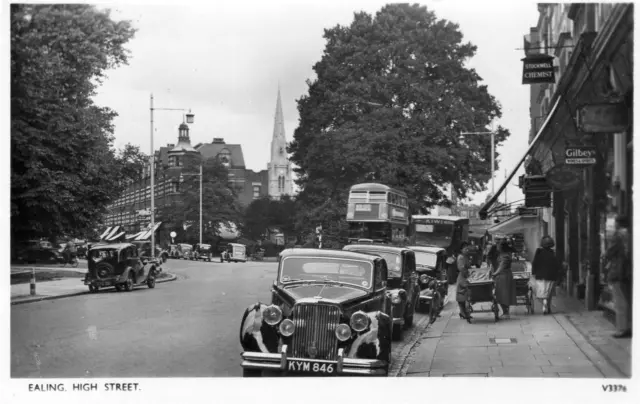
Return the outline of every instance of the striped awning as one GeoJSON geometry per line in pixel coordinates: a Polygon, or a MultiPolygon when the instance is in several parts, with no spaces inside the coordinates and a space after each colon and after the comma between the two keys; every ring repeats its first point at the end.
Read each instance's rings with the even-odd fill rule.
{"type": "Polygon", "coordinates": [[[113,226],[113,227],[106,228],[108,229],[100,236],[100,241],[108,241],[106,242],[114,241],[123,236],[126,233],[123,230],[122,226],[113,226]]]}
{"type": "Polygon", "coordinates": [[[143,241],[149,239],[153,233],[157,230],[162,223],[163,222],[160,222],[156,223],[153,229],[151,229],[138,233],[136,238],[134,239],[137,241],[143,241]]]}

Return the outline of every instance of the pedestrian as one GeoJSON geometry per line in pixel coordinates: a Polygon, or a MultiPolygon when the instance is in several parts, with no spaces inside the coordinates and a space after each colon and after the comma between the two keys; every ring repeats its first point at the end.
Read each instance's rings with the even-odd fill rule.
{"type": "Polygon", "coordinates": [[[469,244],[465,241],[463,241],[460,246],[460,252],[457,258],[457,268],[459,273],[464,272],[462,271],[467,270],[470,268],[469,249],[469,244]]]}
{"type": "Polygon", "coordinates": [[[511,269],[512,257],[514,250],[507,239],[505,238],[500,241],[498,248],[499,255],[496,266],[498,267],[490,273],[494,277],[495,287],[495,296],[498,303],[502,309],[502,318],[508,319],[510,316],[509,311],[510,305],[516,305],[516,287],[511,269]]]}
{"type": "Polygon", "coordinates": [[[490,270],[496,270],[498,266],[499,251],[498,250],[496,243],[492,242],[491,242],[486,255],[487,255],[487,266],[488,264],[490,270]]]}
{"type": "Polygon", "coordinates": [[[555,286],[561,273],[562,265],[560,261],[557,257],[553,249],[555,245],[553,238],[547,235],[541,239],[540,246],[536,251],[532,263],[532,274],[535,280],[536,297],[542,302],[543,312],[544,315],[551,313],[551,300],[555,290],[555,286]]]}
{"type": "Polygon", "coordinates": [[[469,279],[468,281],[469,273],[468,268],[464,268],[459,272],[456,284],[456,301],[458,302],[459,310],[459,314],[460,318],[465,319],[469,323],[471,323],[472,318],[470,314],[467,310],[467,303],[470,298],[469,279]]]}
{"type": "Polygon", "coordinates": [[[631,296],[632,286],[632,266],[630,244],[630,237],[628,227],[629,223],[627,218],[619,215],[616,219],[616,228],[611,245],[607,250],[605,254],[608,270],[608,281],[611,287],[616,314],[616,325],[617,331],[614,335],[615,338],[626,338],[631,337],[632,331],[631,296]]]}

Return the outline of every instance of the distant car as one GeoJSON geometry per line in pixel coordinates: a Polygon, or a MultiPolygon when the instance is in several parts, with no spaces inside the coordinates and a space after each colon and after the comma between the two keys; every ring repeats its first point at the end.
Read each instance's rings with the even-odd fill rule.
{"type": "Polygon", "coordinates": [[[56,264],[62,261],[63,258],[61,253],[55,248],[51,242],[44,240],[29,240],[27,241],[19,242],[14,248],[14,259],[19,263],[45,263],[56,264]]]}
{"type": "Polygon", "coordinates": [[[243,263],[247,261],[246,246],[242,244],[234,243],[229,243],[226,248],[222,251],[221,255],[220,262],[243,262],[243,263]]]}
{"type": "Polygon", "coordinates": [[[195,249],[194,250],[194,259],[197,260],[204,260],[210,262],[212,261],[212,256],[211,245],[209,244],[197,244],[195,249]]]}
{"type": "Polygon", "coordinates": [[[161,272],[161,261],[140,257],[138,253],[138,248],[132,243],[117,243],[115,244],[102,244],[92,247],[88,254],[88,270],[83,283],[89,286],[89,290],[94,293],[101,288],[114,286],[117,291],[130,291],[136,286],[146,285],[150,288],[155,288],[157,274],[161,272]]]}
{"type": "Polygon", "coordinates": [[[385,260],[378,256],[345,251],[298,248],[281,251],[279,258],[277,277],[271,289],[271,304],[255,303],[246,309],[241,320],[240,335],[243,377],[260,377],[264,371],[310,374],[317,376],[344,375],[364,376],[369,375],[387,376],[391,355],[391,304],[386,295],[387,268],[385,260]]]}
{"type": "MultiPolygon", "coordinates": [[[[140,257],[151,257],[151,241],[133,241],[132,244],[136,245],[138,249],[140,257]]],[[[156,252],[154,256],[161,259],[163,263],[166,261],[169,255],[168,251],[163,250],[160,246],[156,244],[155,247],[156,252]]]]}
{"type": "Polygon", "coordinates": [[[413,324],[415,311],[419,301],[420,290],[417,281],[415,253],[411,250],[407,248],[376,244],[360,244],[356,243],[345,246],[343,250],[379,255],[385,259],[388,268],[387,287],[387,292],[390,297],[392,303],[393,339],[397,340],[401,338],[403,329],[410,328],[413,324]]]}

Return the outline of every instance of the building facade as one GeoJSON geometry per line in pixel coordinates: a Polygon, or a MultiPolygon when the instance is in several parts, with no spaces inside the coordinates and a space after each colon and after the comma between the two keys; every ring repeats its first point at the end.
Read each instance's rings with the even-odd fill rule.
{"type": "MultiPolygon", "coordinates": [[[[567,270],[565,286],[569,293],[584,299],[587,308],[611,307],[603,256],[610,240],[613,219],[617,215],[626,215],[632,224],[633,209],[631,194],[632,189],[633,77],[633,3],[573,3],[557,4],[545,3],[538,6],[539,15],[538,24],[525,35],[525,57],[544,55],[554,59],[555,82],[531,84],[531,128],[528,151],[523,158],[526,174],[519,180],[525,195],[526,214],[514,222],[514,227],[527,227],[535,237],[527,241],[537,248],[541,236],[550,235],[555,239],[557,255],[565,262],[567,270]],[[572,157],[576,150],[588,154],[589,158],[578,161],[572,157]]],[[[481,208],[488,213],[494,198],[481,208]]]]}

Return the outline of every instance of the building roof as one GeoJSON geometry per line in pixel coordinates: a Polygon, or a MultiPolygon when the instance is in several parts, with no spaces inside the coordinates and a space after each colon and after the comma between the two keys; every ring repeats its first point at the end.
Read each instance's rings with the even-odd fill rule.
{"type": "Polygon", "coordinates": [[[219,143],[211,143],[203,144],[197,149],[201,154],[204,159],[213,158],[217,156],[221,151],[225,149],[229,150],[231,157],[231,168],[245,168],[245,165],[242,148],[240,144],[233,144],[219,143]]]}
{"type": "Polygon", "coordinates": [[[354,191],[364,191],[364,190],[384,192],[393,191],[403,196],[407,196],[405,192],[400,190],[383,184],[375,183],[362,183],[351,186],[351,190],[354,191]]]}

